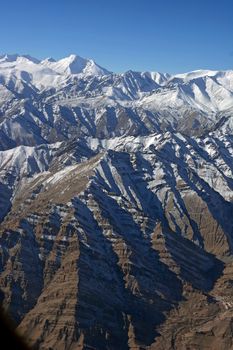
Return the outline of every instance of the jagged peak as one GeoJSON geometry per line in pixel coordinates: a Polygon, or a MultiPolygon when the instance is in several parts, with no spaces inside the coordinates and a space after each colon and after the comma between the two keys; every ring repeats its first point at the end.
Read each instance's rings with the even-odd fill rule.
{"type": "Polygon", "coordinates": [[[94,60],[90,59],[86,59],[78,55],[74,54],[70,54],[70,55],[59,60],[47,59],[42,61],[42,64],[47,66],[52,69],[61,74],[70,74],[72,75],[79,74],[83,73],[87,75],[101,75],[110,74],[107,70],[96,64],[94,60]]]}

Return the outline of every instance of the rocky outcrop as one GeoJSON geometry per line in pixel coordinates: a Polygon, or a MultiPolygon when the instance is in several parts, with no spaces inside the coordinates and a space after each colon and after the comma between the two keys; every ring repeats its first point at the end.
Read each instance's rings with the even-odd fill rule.
{"type": "MultiPolygon", "coordinates": [[[[36,147],[30,157],[23,158],[18,169],[19,176],[13,181],[14,195],[11,206],[1,225],[1,264],[0,287],[4,295],[3,305],[17,322],[17,328],[36,349],[74,349],[78,348],[111,349],[174,349],[216,346],[231,346],[231,286],[232,222],[230,214],[232,210],[232,185],[230,157],[227,153],[231,151],[231,139],[225,136],[217,140],[226,147],[218,147],[215,137],[191,139],[177,134],[168,133],[139,138],[118,138],[108,141],[91,139],[60,145],[50,152],[46,168],[42,172],[40,166],[31,168],[31,175],[25,178],[21,174],[38,154],[36,147]]],[[[6,152],[4,159],[12,160],[6,152]]]]}

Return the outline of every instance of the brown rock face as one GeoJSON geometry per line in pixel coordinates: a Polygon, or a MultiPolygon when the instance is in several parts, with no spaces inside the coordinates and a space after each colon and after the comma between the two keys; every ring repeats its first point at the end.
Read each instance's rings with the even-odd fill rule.
{"type": "MultiPolygon", "coordinates": [[[[26,177],[20,168],[18,177],[9,178],[4,172],[9,185],[11,179],[11,205],[0,226],[0,284],[3,305],[17,324],[17,329],[34,349],[48,350],[89,349],[101,350],[154,349],[158,350],[183,349],[233,349],[232,329],[233,309],[232,208],[233,189],[232,168],[225,150],[218,148],[213,158],[207,153],[205,139],[193,141],[180,135],[166,133],[138,139],[123,138],[97,144],[97,140],[91,140],[82,147],[73,142],[53,151],[45,168],[26,177]]],[[[8,165],[14,158],[8,160],[8,165]]]]}

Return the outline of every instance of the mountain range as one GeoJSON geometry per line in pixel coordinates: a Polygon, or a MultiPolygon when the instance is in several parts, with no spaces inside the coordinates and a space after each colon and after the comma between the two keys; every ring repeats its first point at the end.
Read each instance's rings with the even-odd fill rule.
{"type": "Polygon", "coordinates": [[[91,349],[99,350],[152,349],[160,350],[185,349],[233,349],[233,304],[233,71],[199,70],[182,74],[171,75],[166,73],[129,71],[121,74],[110,72],[94,62],[75,55],[59,60],[51,59],[39,60],[28,55],[1,55],[0,60],[0,297],[3,306],[15,322],[17,329],[33,348],[42,350],[91,349]]]}

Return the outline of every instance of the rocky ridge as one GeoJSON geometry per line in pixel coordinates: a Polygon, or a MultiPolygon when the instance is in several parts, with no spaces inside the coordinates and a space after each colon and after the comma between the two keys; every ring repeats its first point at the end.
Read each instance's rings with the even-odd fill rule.
{"type": "Polygon", "coordinates": [[[118,75],[105,70],[93,62],[73,56],[57,62],[53,60],[38,61],[27,56],[1,56],[0,61],[1,96],[0,207],[0,285],[3,305],[17,323],[17,329],[35,349],[201,349],[232,349],[232,294],[233,168],[232,164],[233,144],[232,131],[233,85],[232,72],[199,71],[173,76],[165,74],[128,72],[118,75]]]}

